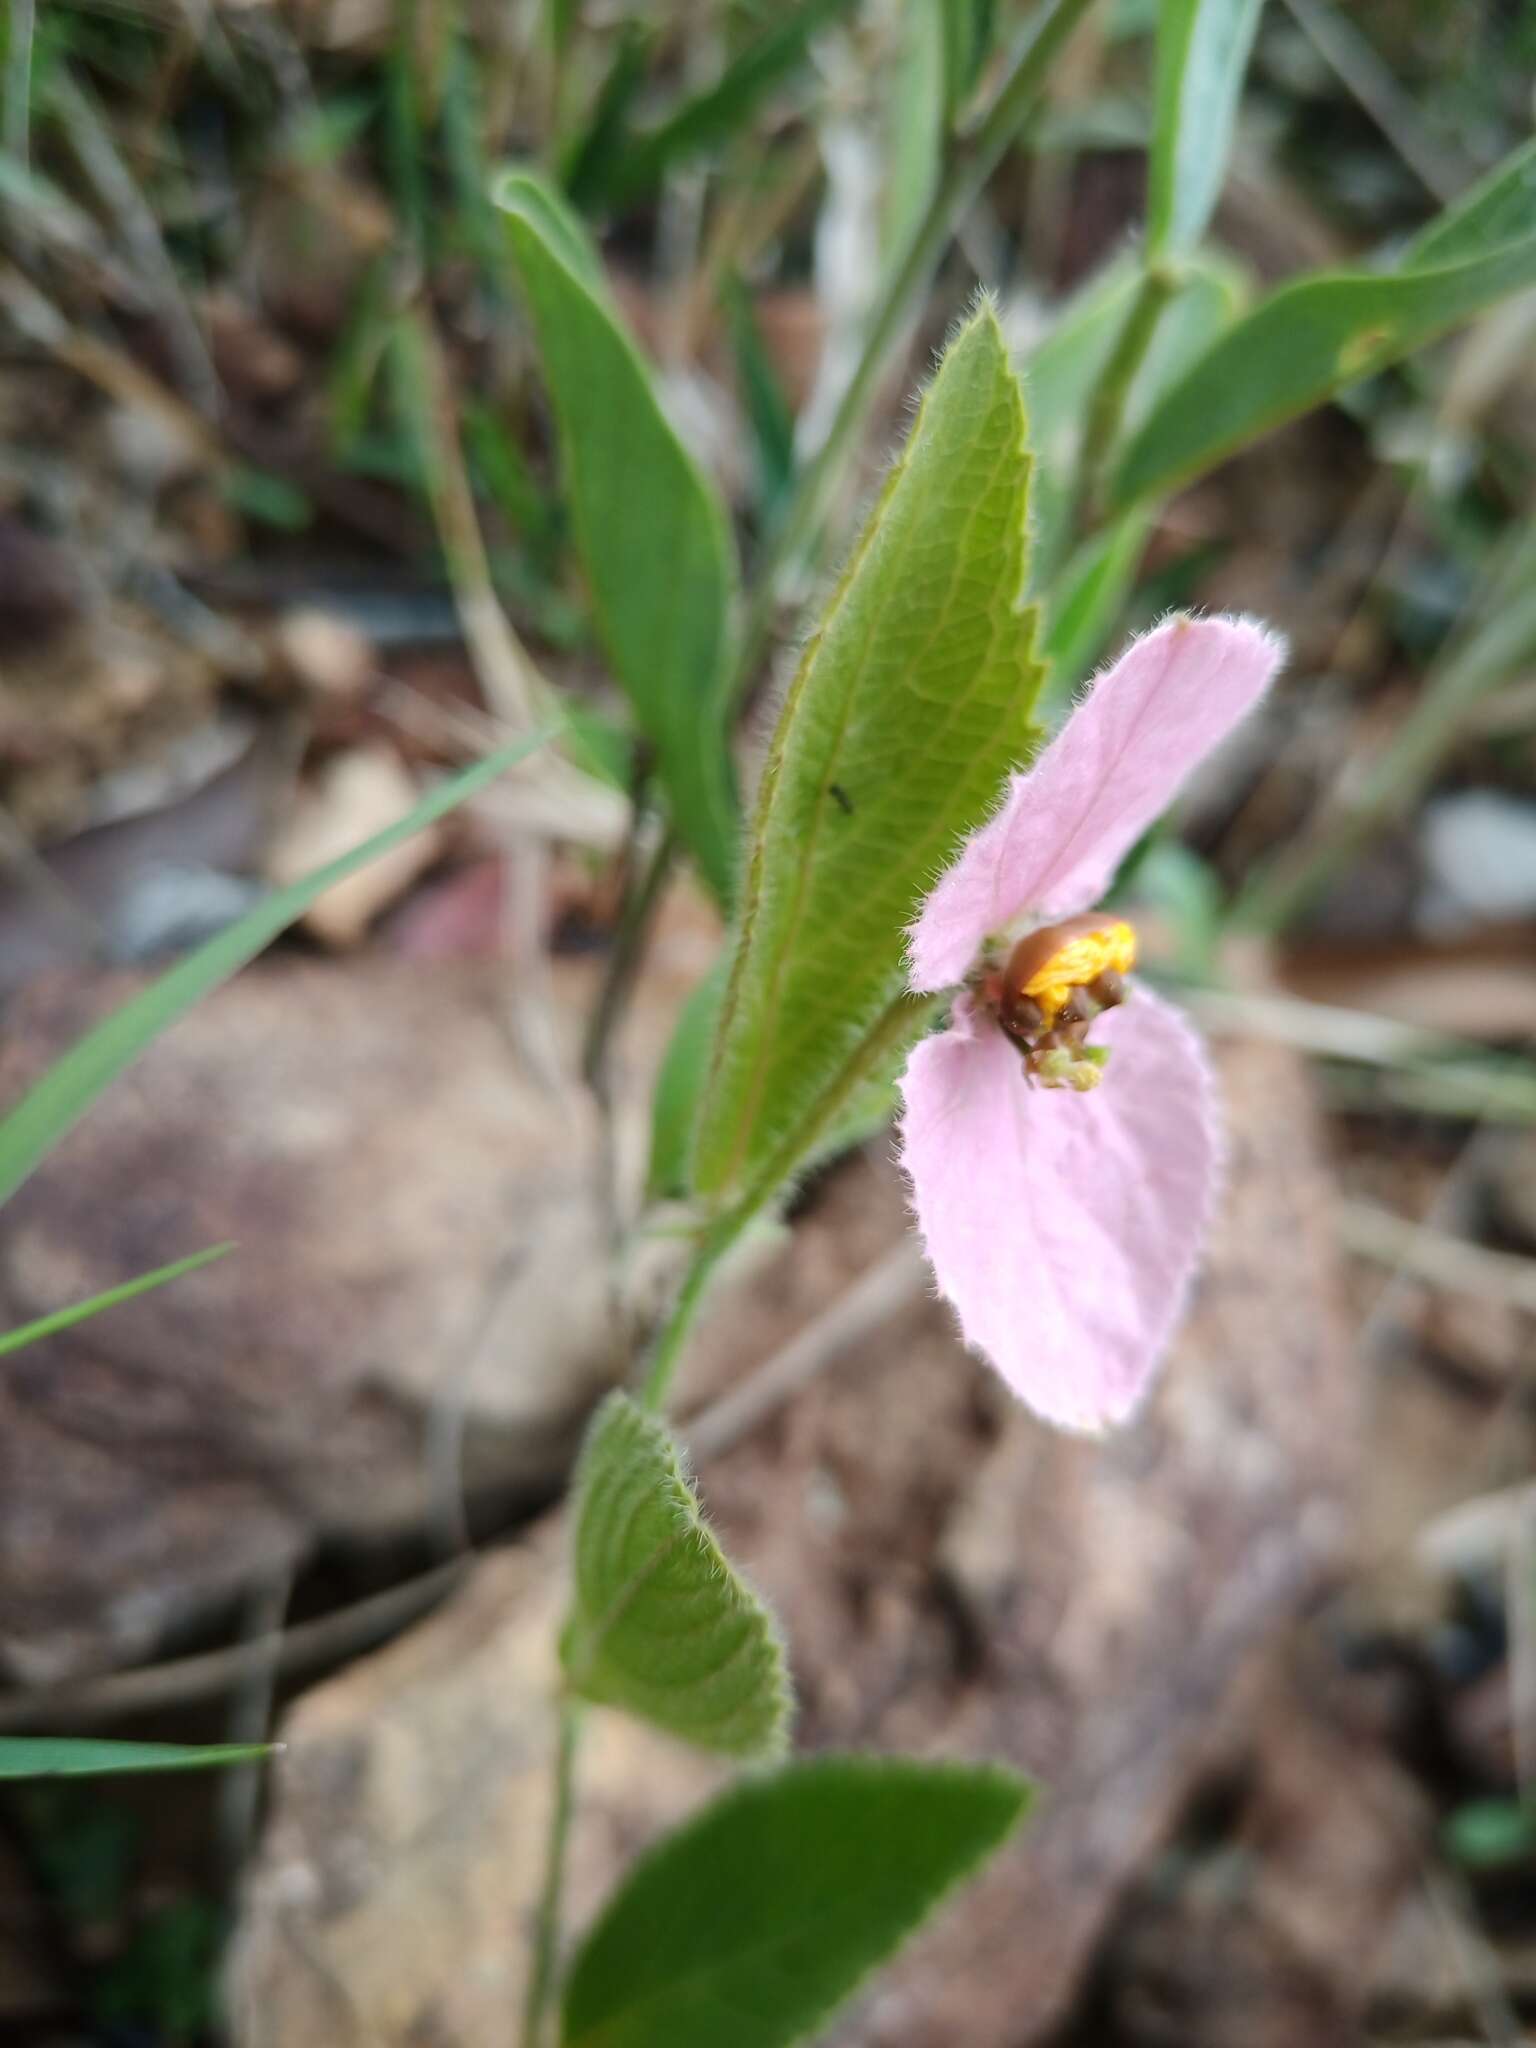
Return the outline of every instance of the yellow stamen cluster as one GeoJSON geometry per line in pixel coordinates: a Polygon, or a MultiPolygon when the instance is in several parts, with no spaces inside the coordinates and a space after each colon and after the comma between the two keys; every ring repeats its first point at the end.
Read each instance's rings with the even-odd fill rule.
{"type": "Polygon", "coordinates": [[[1050,1030],[1074,990],[1089,986],[1107,970],[1123,975],[1133,970],[1136,960],[1136,936],[1130,923],[1115,920],[1089,931],[1072,936],[1030,975],[1019,992],[1037,1004],[1042,1014],[1042,1030],[1050,1030]]]}

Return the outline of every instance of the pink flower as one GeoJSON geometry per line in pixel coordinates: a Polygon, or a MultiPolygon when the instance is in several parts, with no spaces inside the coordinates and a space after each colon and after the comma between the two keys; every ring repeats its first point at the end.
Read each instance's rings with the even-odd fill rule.
{"type": "Polygon", "coordinates": [[[1099,679],[1031,769],[1012,775],[998,811],[968,839],[928,896],[910,934],[910,986],[919,993],[961,985],[947,1029],[916,1046],[903,1077],[902,1156],[928,1258],[969,1342],[1036,1413],[1062,1427],[1093,1432],[1127,1419],[1142,1398],[1179,1320],[1198,1258],[1220,1164],[1220,1124],[1212,1075],[1196,1033],[1171,1005],[1122,979],[1134,959],[1134,933],[1111,913],[1088,917],[1130,847],[1169,804],[1183,780],[1259,700],[1283,657],[1283,642],[1247,620],[1174,618],[1141,638],[1099,679]]]}

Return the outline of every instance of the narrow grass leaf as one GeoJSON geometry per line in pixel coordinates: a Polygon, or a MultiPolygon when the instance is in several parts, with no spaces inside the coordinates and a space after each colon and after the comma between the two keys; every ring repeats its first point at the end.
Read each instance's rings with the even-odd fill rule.
{"type": "Polygon", "coordinates": [[[1191,253],[1206,231],[1223,182],[1243,81],[1263,0],[1164,0],[1157,13],[1157,51],[1153,134],[1149,167],[1147,253],[1149,265],[1179,259],[1191,253]]]}
{"type": "Polygon", "coordinates": [[[274,1744],[191,1746],[163,1743],[52,1737],[0,1737],[0,1780],[101,1776],[213,1769],[257,1761],[273,1753],[274,1744]]]}
{"type": "Polygon", "coordinates": [[[1536,230],[1536,140],[1513,151],[1423,230],[1403,255],[1400,269],[1434,268],[1480,256],[1506,244],[1529,238],[1536,230]]]}
{"type": "Polygon", "coordinates": [[[1028,1783],[1003,1769],[894,1759],[822,1757],[747,1780],[722,1795],[640,1861],[624,1879],[575,1956],[564,2001],[562,2048],[787,2048],[816,2031],[874,1969],[898,1949],[950,1890],[1003,1844],[1028,1809],[1028,1783]]]}
{"type": "Polygon", "coordinates": [[[605,176],[599,196],[612,206],[630,205],[656,187],[672,168],[743,134],[763,100],[802,65],[810,39],[852,8],[852,0],[801,0],[728,64],[714,85],[685,101],[656,128],[628,136],[626,148],[610,152],[603,165],[605,176]]]}
{"type": "Polygon", "coordinates": [[[258,954],[327,889],[469,799],[550,739],[553,729],[532,733],[492,754],[433,789],[399,821],[308,876],[272,894],[164,973],[67,1052],[0,1122],[0,1201],[8,1199],[101,1094],[158,1036],[203,997],[258,954]]]}
{"type": "Polygon", "coordinates": [[[595,1416],[578,1469],[574,1500],[574,1605],[560,1648],[571,1690],[589,1700],[618,1707],[702,1749],[744,1760],[780,1751],[787,1737],[791,1701],[779,1635],[770,1613],[734,1572],[702,1518],[669,1431],[622,1392],[615,1392],[595,1416]]]}
{"type": "Polygon", "coordinates": [[[1022,604],[1030,469],[1023,402],[993,310],[985,304],[952,341],[873,514],[806,650],[784,705],[761,783],[730,981],[702,1109],[693,1178],[702,1192],[721,1198],[781,1171],[792,1173],[809,1145],[836,1121],[840,1104],[927,1014],[904,997],[904,929],[958,841],[986,815],[1007,772],[1030,755],[1037,737],[1030,713],[1042,671],[1034,653],[1035,614],[1022,604]]]}
{"type": "Polygon", "coordinates": [[[716,896],[727,901],[734,884],[738,819],[727,739],[727,703],[736,566],[724,507],[662,413],[647,371],[614,310],[587,267],[572,267],[566,234],[552,230],[550,192],[526,173],[511,173],[498,187],[556,415],[574,533],[587,576],[599,637],[645,735],[652,742],[674,823],[716,896]]]}
{"type": "Polygon", "coordinates": [[[1348,270],[1314,275],[1280,288],[1206,351],[1159,403],[1129,445],[1110,488],[1113,508],[1122,509],[1145,497],[1166,494],[1272,430],[1328,399],[1345,386],[1388,366],[1501,299],[1536,283],[1536,232],[1454,263],[1379,274],[1348,270]]]}
{"type": "Polygon", "coordinates": [[[16,1328],[0,1333],[0,1356],[6,1355],[94,1317],[112,1308],[177,1279],[228,1254],[234,1247],[226,1242],[158,1268],[80,1302],[38,1318],[16,1328]]]}

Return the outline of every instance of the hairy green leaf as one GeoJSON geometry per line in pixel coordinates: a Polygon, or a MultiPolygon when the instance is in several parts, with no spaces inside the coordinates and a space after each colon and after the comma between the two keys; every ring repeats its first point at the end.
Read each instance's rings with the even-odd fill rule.
{"type": "Polygon", "coordinates": [[[727,737],[727,708],[736,566],[724,507],[664,417],[645,367],[617,314],[587,268],[575,269],[567,253],[573,224],[544,186],[524,172],[504,175],[497,192],[528,301],[559,428],[574,533],[588,580],[598,632],[610,663],[656,753],[660,775],[677,829],[717,897],[728,900],[734,882],[738,823],[727,737]]]}
{"type": "Polygon", "coordinates": [[[984,304],[951,343],[867,527],[803,656],[780,717],[760,787],[731,976],[699,1125],[694,1182],[713,1197],[791,1174],[854,1087],[921,1025],[927,1009],[903,996],[904,929],[960,839],[985,816],[1007,771],[1030,755],[1037,737],[1030,713],[1042,671],[1034,653],[1035,614],[1023,606],[1029,466],[1023,402],[992,307],[984,304]]]}
{"type": "Polygon", "coordinates": [[[0,1122],[0,1201],[8,1199],[101,1094],[164,1031],[200,999],[250,961],[309,907],[325,890],[465,802],[552,737],[554,727],[517,740],[436,787],[396,823],[311,874],[272,894],[173,966],[65,1053],[0,1122]]]}
{"type": "Polygon", "coordinates": [[[1163,0],[1158,12],[1154,126],[1149,168],[1147,254],[1149,264],[1179,259],[1191,253],[1206,231],[1221,189],[1244,76],[1263,0],[1163,0]]]}
{"type": "Polygon", "coordinates": [[[82,1301],[0,1333],[0,1356],[8,1354],[94,1317],[116,1306],[177,1279],[226,1255],[234,1247],[226,1243],[203,1250],[158,1268],[82,1301]]]}
{"type": "Polygon", "coordinates": [[[272,1744],[192,1746],[165,1743],[46,1737],[0,1738],[0,1780],[115,1775],[220,1768],[258,1760],[272,1753],[272,1744]]]}
{"type": "Polygon", "coordinates": [[[574,1486],[575,1602],[561,1643],[564,1669],[572,1690],[588,1700],[619,1707],[705,1750],[745,1759],[777,1752],[787,1737],[790,1697],[779,1636],[768,1610],[735,1574],[703,1520],[668,1430],[621,1392],[613,1393],[594,1417],[574,1486]]]}
{"type": "Polygon", "coordinates": [[[1111,486],[1112,504],[1123,509],[1143,497],[1164,494],[1365,376],[1386,367],[1510,293],[1536,285],[1536,232],[1452,264],[1379,274],[1343,271],[1314,275],[1280,288],[1208,349],[1160,402],[1127,448],[1111,486]]]}
{"type": "Polygon", "coordinates": [[[563,2015],[562,2048],[788,2048],[811,2033],[919,1926],[948,1891],[1002,1844],[1028,1808],[1027,1783],[1003,1769],[891,1759],[822,1757],[748,1780],[722,1795],[633,1867],[581,1946],[569,1976],[563,2015]]]}

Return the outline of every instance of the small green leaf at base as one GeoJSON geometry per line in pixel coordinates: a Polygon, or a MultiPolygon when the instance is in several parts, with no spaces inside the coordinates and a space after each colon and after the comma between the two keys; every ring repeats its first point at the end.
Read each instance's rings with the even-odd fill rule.
{"type": "Polygon", "coordinates": [[[570,1972],[564,2005],[562,2048],[789,2048],[823,2022],[925,1919],[944,1895],[1004,1842],[1026,1811],[1028,1783],[1003,1769],[890,1759],[825,1757],[789,1765],[736,1786],[658,1846],[630,1872],[583,1943],[570,1972]]]}
{"type": "Polygon", "coordinates": [[[586,1700],[618,1707],[702,1749],[740,1759],[768,1756],[784,1747],[790,1712],[790,1694],[779,1635],[771,1614],[735,1573],[703,1521],[670,1432],[621,1392],[605,1401],[591,1425],[575,1486],[575,1596],[560,1650],[570,1688],[586,1700]]]}
{"type": "Polygon", "coordinates": [[[274,1745],[228,1745],[194,1746],[149,1742],[130,1742],[72,1738],[28,1737],[0,1739],[0,1780],[116,1775],[219,1768],[256,1761],[273,1753],[274,1745]]]}

